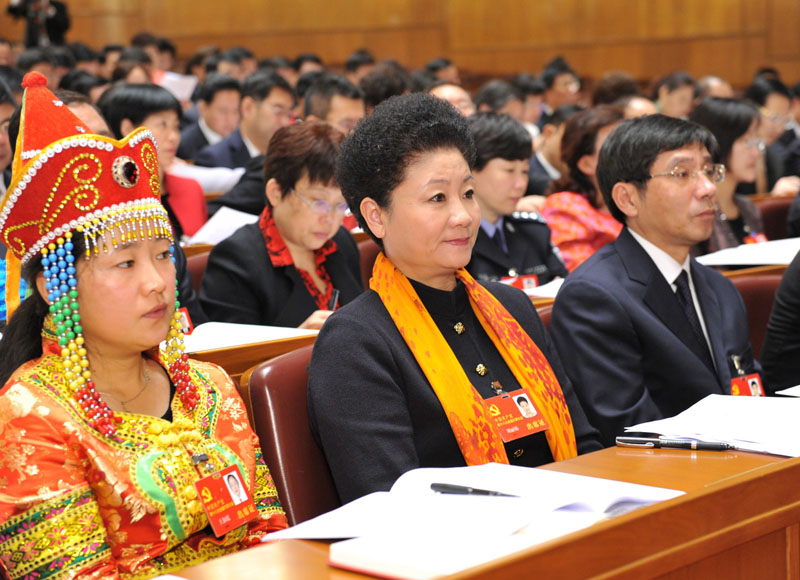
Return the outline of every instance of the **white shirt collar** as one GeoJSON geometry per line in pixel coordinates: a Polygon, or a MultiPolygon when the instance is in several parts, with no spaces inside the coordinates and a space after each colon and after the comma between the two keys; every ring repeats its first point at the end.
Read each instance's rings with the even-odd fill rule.
{"type": "Polygon", "coordinates": [[[536,151],[536,157],[551,179],[552,180],[556,180],[561,178],[561,174],[559,170],[558,170],[550,164],[542,154],[543,153],[536,151]]]}
{"type": "Polygon", "coordinates": [[[690,258],[688,254],[682,264],[678,262],[666,252],[628,227],[628,230],[634,238],[642,247],[648,255],[653,261],[659,271],[674,291],[675,289],[674,281],[680,274],[682,270],[686,270],[691,281],[690,258]]]}
{"type": "Polygon", "coordinates": [[[249,153],[251,158],[262,155],[262,152],[247,138],[243,132],[241,132],[241,136],[244,143],[249,153]]]}
{"type": "Polygon", "coordinates": [[[213,145],[221,141],[224,137],[211,129],[201,116],[198,120],[198,125],[201,132],[207,140],[209,145],[213,145]]]}

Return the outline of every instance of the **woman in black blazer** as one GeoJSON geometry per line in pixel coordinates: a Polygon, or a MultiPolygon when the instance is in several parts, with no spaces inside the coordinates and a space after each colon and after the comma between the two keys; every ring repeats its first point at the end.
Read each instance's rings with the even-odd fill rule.
{"type": "Polygon", "coordinates": [[[310,122],[281,128],[271,139],[265,160],[266,206],[256,223],[245,226],[217,245],[211,252],[200,290],[201,304],[211,320],[229,322],[318,329],[337,307],[352,300],[363,290],[357,246],[351,235],[340,225],[348,207],[334,178],[336,159],[343,135],[325,123],[310,122]]]}

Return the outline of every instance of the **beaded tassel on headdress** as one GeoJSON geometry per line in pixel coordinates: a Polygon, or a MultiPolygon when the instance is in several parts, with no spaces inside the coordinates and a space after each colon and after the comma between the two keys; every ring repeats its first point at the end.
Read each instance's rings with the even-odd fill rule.
{"type": "MultiPolygon", "coordinates": [[[[83,238],[86,249],[84,258],[90,260],[92,255],[129,242],[150,239],[174,239],[167,213],[161,204],[156,145],[151,132],[139,129],[120,141],[88,133],[88,129],[46,88],[46,79],[40,73],[28,73],[23,82],[25,91],[11,183],[0,205],[0,240],[8,249],[8,278],[7,295],[10,317],[17,304],[12,295],[18,292],[21,265],[41,254],[50,307],[50,318],[60,347],[65,379],[73,396],[84,412],[89,424],[104,436],[114,438],[121,419],[107,405],[95,388],[91,373],[78,305],[79,300],[76,276],[75,232],[83,238]]],[[[163,358],[185,409],[196,409],[198,395],[190,378],[176,300],[176,312],[169,329],[163,358]]]]}

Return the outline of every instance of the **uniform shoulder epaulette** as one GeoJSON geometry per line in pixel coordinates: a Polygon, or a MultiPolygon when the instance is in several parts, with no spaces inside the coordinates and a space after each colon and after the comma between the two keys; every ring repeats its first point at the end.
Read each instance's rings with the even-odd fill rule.
{"type": "Polygon", "coordinates": [[[515,221],[522,222],[538,222],[546,225],[546,220],[538,212],[516,211],[509,216],[515,221]]]}

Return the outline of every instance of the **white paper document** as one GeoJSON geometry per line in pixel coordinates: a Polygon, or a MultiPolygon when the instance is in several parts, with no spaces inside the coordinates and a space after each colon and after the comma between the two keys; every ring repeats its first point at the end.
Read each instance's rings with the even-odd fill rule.
{"type": "Polygon", "coordinates": [[[450,574],[487,562],[583,528],[614,515],[682,495],[679,491],[538,469],[497,464],[458,468],[424,468],[413,470],[401,476],[389,492],[376,492],[294,527],[267,535],[264,542],[293,538],[316,539],[355,538],[331,545],[329,560],[332,565],[392,578],[423,579],[450,574]],[[518,497],[440,494],[431,490],[431,483],[444,483],[500,492],[518,497]]]}
{"type": "Polygon", "coordinates": [[[564,281],[564,278],[556,278],[550,282],[536,287],[523,289],[524,291],[529,297],[551,298],[555,298],[564,281]]]}
{"type": "Polygon", "coordinates": [[[685,411],[671,418],[643,423],[626,428],[626,431],[656,433],[668,438],[677,438],[727,442],[743,450],[760,452],[792,457],[800,457],[800,398],[731,396],[714,394],[708,396],[685,411]]]}
{"type": "Polygon", "coordinates": [[[786,396],[796,397],[800,397],[800,385],[795,385],[797,386],[790,387],[779,391],[775,391],[776,394],[786,396]]]}
{"type": "Polygon", "coordinates": [[[476,520],[483,535],[507,536],[519,531],[535,535],[541,541],[575,530],[620,512],[620,507],[631,508],[640,507],[682,495],[680,491],[545,470],[492,463],[479,466],[452,468],[422,468],[413,470],[400,477],[389,492],[377,492],[363,497],[332,511],[288,529],[267,535],[263,541],[292,538],[315,539],[349,538],[377,534],[429,536],[476,534],[476,520]],[[431,490],[431,483],[446,483],[502,492],[516,497],[440,494],[431,490]]]}
{"type": "Polygon", "coordinates": [[[256,222],[259,218],[259,216],[239,211],[223,206],[201,227],[189,241],[190,244],[216,244],[233,234],[235,231],[244,226],[256,222]]]}
{"type": "Polygon", "coordinates": [[[708,266],[748,266],[789,264],[800,250],[800,238],[791,238],[752,244],[742,244],[736,247],[725,249],[698,257],[696,261],[708,266]]]}
{"type": "Polygon", "coordinates": [[[305,336],[315,336],[319,331],[284,327],[240,324],[216,322],[209,322],[197,326],[191,335],[185,335],[184,340],[187,353],[192,353],[283,339],[305,336]]]}

